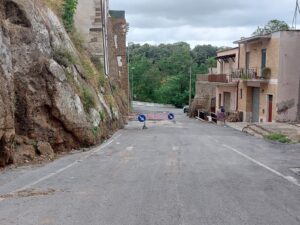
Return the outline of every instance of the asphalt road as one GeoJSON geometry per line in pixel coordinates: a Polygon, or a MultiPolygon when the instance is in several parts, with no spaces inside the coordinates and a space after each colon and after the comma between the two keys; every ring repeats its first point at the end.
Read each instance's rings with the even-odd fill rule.
{"type": "Polygon", "coordinates": [[[202,225],[300,225],[300,178],[289,169],[300,166],[300,146],[276,144],[243,134],[230,128],[201,122],[188,118],[179,110],[153,105],[135,105],[136,110],[142,112],[171,111],[176,113],[176,123],[165,121],[147,123],[148,129],[141,130],[142,125],[137,122],[131,122],[125,129],[118,132],[104,144],[86,152],[80,152],[66,156],[46,165],[38,167],[29,167],[4,170],[0,175],[0,225],[7,225],[202,225]]]}

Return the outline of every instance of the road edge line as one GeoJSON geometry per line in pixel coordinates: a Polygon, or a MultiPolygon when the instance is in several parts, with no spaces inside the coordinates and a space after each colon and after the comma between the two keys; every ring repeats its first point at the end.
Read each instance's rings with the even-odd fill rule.
{"type": "MultiPolygon", "coordinates": [[[[59,169],[54,172],[48,174],[33,182],[11,192],[8,194],[13,194],[27,189],[37,184],[61,173],[70,168],[74,166],[83,160],[100,151],[105,148],[111,144],[123,134],[120,134],[115,137],[111,137],[113,138],[107,142],[104,142],[102,146],[100,146],[100,148],[90,152],[84,156],[74,162],[71,163],[66,166],[59,169]]],[[[4,200],[5,199],[0,198],[0,202],[4,200]]]]}
{"type": "Polygon", "coordinates": [[[230,146],[224,144],[223,147],[232,151],[247,159],[265,169],[282,178],[299,187],[300,187],[300,185],[297,180],[291,177],[283,175],[283,174],[258,161],[251,157],[245,154],[230,146]]]}

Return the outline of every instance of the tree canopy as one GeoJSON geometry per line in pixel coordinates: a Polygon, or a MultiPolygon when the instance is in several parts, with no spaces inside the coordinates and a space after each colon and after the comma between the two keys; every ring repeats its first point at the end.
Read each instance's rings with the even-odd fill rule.
{"type": "Polygon", "coordinates": [[[192,67],[192,95],[194,95],[195,87],[196,74],[204,74],[208,73],[208,68],[216,64],[214,57],[218,48],[208,45],[197,46],[193,49],[190,48],[190,45],[184,42],[180,42],[173,44],[161,44],[157,46],[153,46],[148,44],[141,45],[137,44],[130,45],[128,50],[129,54],[129,75],[132,83],[134,100],[162,103],[165,104],[172,104],[178,107],[188,104],[189,96],[189,68],[192,67]]]}
{"type": "Polygon", "coordinates": [[[252,36],[264,35],[267,34],[272,33],[278,31],[282,31],[289,30],[289,26],[286,22],[275,19],[272,19],[274,20],[270,20],[264,27],[259,27],[253,32],[252,36]]]}

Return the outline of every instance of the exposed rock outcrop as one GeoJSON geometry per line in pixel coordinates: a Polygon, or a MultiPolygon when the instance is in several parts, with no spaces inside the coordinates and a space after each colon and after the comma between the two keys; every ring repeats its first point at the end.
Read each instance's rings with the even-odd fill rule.
{"type": "MultiPolygon", "coordinates": [[[[91,82],[100,80],[99,75],[91,74],[95,68],[89,61],[82,63],[82,57],[77,51],[57,16],[53,12],[38,1],[26,0],[0,0],[0,167],[14,162],[14,152],[22,153],[22,146],[25,142],[20,141],[18,145],[14,141],[15,135],[25,137],[31,141],[26,140],[26,144],[31,143],[43,143],[44,149],[52,149],[56,152],[67,151],[76,148],[89,146],[95,144],[108,136],[114,130],[123,126],[125,120],[122,116],[125,112],[127,106],[120,95],[113,93],[109,78],[103,77],[101,82],[91,82]],[[85,69],[87,63],[90,70],[85,69]]],[[[28,154],[32,156],[32,148],[26,147],[28,154]]]]}

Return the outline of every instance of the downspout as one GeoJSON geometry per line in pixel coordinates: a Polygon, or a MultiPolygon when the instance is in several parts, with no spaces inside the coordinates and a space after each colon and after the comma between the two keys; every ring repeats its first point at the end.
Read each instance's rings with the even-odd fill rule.
{"type": "MultiPolygon", "coordinates": [[[[238,80],[237,85],[237,96],[236,96],[237,98],[236,101],[237,99],[236,104],[236,110],[238,113],[239,98],[239,86],[240,80],[238,80]]],[[[238,69],[240,69],[240,44],[239,42],[238,55],[238,69]]]]}
{"type": "Polygon", "coordinates": [[[238,81],[237,84],[237,88],[236,101],[236,110],[238,113],[239,96],[239,85],[240,81],[238,81]]]}

